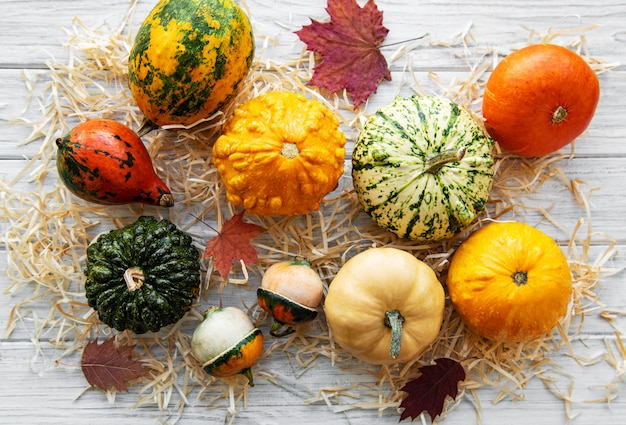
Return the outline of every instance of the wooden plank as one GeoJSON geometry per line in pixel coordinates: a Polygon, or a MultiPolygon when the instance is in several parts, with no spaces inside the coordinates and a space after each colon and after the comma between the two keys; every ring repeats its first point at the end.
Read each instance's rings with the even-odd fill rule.
{"type": "MultiPolygon", "coordinates": [[[[118,395],[112,405],[100,390],[87,390],[77,352],[56,363],[62,354],[50,345],[51,333],[34,334],[51,307],[48,295],[23,307],[23,316],[9,336],[0,336],[0,422],[9,424],[28,423],[64,424],[157,423],[205,424],[210,423],[304,424],[398,424],[399,414],[392,408],[381,411],[362,409],[339,411],[363,400],[332,394],[338,385],[373,384],[377,380],[372,368],[353,362],[333,365],[325,356],[317,357],[312,368],[298,366],[293,352],[274,352],[255,367],[255,387],[248,390],[247,407],[238,401],[235,417],[227,413],[225,398],[216,403],[199,396],[199,388],[188,395],[189,405],[180,419],[175,404],[179,399],[176,389],[167,408],[161,411],[152,403],[133,409],[139,396],[137,387],[118,395]],[[322,390],[332,405],[328,406],[320,396],[322,390]]],[[[484,53],[494,50],[504,54],[528,42],[529,28],[539,31],[569,29],[573,31],[556,40],[566,44],[579,42],[582,28],[599,25],[583,32],[590,55],[610,64],[624,61],[624,28],[626,4],[625,0],[599,0],[593,3],[546,0],[491,0],[487,2],[434,1],[415,3],[404,0],[377,0],[390,32],[381,51],[390,60],[404,44],[410,51],[392,62],[393,82],[384,82],[365,108],[366,114],[391,101],[396,94],[412,95],[415,83],[407,71],[414,70],[417,81],[427,92],[442,93],[428,74],[434,71],[443,83],[467,77],[470,68],[483,59],[484,53]],[[426,34],[421,40],[406,41],[426,34]]],[[[3,0],[0,18],[0,81],[0,181],[7,182],[25,166],[22,157],[34,155],[40,148],[41,139],[19,149],[16,144],[28,137],[32,128],[11,121],[20,118],[37,123],[40,119],[39,102],[46,104],[46,62],[68,63],[67,34],[61,28],[80,30],[76,17],[89,28],[107,31],[117,28],[131,0],[37,0],[31,1],[3,0]],[[43,73],[34,89],[34,102],[24,110],[29,91],[22,77],[22,68],[29,75],[43,73]]],[[[605,270],[626,268],[626,228],[621,211],[626,209],[626,198],[621,196],[626,176],[622,163],[626,158],[625,129],[622,116],[626,100],[626,67],[600,75],[602,93],[599,108],[586,134],[577,141],[575,158],[557,164],[568,179],[584,180],[583,193],[590,193],[591,224],[594,233],[589,253],[592,261],[603,254],[611,238],[617,239],[616,255],[604,263],[605,270]]],[[[621,424],[626,416],[626,405],[619,397],[610,404],[588,402],[623,392],[624,357],[618,353],[617,331],[624,338],[626,302],[624,271],[602,279],[596,290],[605,305],[589,310],[579,334],[571,335],[575,354],[582,359],[599,359],[592,366],[582,367],[564,350],[549,357],[560,369],[544,368],[556,387],[565,392],[573,384],[571,415],[579,415],[573,423],[621,424]],[[617,356],[619,371],[610,364],[607,349],[617,356]],[[605,309],[617,316],[611,323],[600,316],[605,309]]],[[[510,398],[492,405],[497,392],[492,388],[478,389],[482,420],[476,418],[476,405],[468,393],[442,424],[565,424],[568,407],[535,376],[516,401],[510,398]]],[[[293,32],[313,19],[326,19],[325,0],[244,0],[255,27],[259,59],[290,60],[299,56],[304,46],[293,32]]],[[[564,182],[551,177],[539,192],[524,197],[524,204],[548,209],[563,230],[555,229],[538,210],[527,210],[522,217],[565,243],[581,217],[585,222],[577,236],[585,237],[589,220],[583,207],[577,204],[564,182]]],[[[6,329],[12,307],[32,296],[36,284],[22,285],[5,294],[9,282],[4,272],[0,276],[0,329],[6,329]]],[[[226,291],[220,297],[212,287],[210,300],[236,304],[254,302],[255,292],[246,287],[226,291]]],[[[134,31],[157,0],[138,0],[129,31],[134,31]]],[[[8,251],[0,239],[0,270],[7,270],[8,251]]],[[[50,172],[43,189],[59,183],[54,172],[50,172]]],[[[115,208],[112,215],[132,215],[129,209],[115,208]]],[[[20,180],[15,188],[32,191],[32,186],[20,180]]],[[[7,223],[0,219],[0,234],[4,235],[7,223]]],[[[215,394],[223,388],[208,388],[207,393],[215,394]]],[[[252,273],[253,284],[258,284],[258,274],[252,273]]],[[[267,347],[275,342],[267,337],[267,347]]],[[[184,330],[192,331],[190,321],[184,330]]],[[[0,192],[0,203],[7,196],[0,192]]]]}
{"type": "MultiPolygon", "coordinates": [[[[623,1],[599,0],[592,6],[580,3],[565,3],[554,0],[529,2],[522,0],[509,1],[493,0],[488,3],[446,2],[433,2],[417,7],[408,14],[405,2],[379,0],[379,8],[384,11],[384,23],[390,30],[383,52],[390,54],[397,49],[396,43],[429,34],[418,46],[415,56],[416,64],[429,71],[440,67],[459,68],[455,55],[462,56],[463,50],[459,36],[469,28],[476,44],[475,49],[495,48],[505,53],[512,47],[525,43],[529,36],[528,27],[542,33],[548,30],[586,28],[597,24],[601,25],[590,32],[587,38],[591,52],[601,52],[605,61],[623,61],[620,34],[620,23],[626,19],[626,9],[623,1]],[[453,43],[454,49],[432,49],[428,46],[431,41],[453,43]]],[[[23,2],[12,0],[4,0],[3,5],[4,12],[0,18],[0,36],[4,44],[4,53],[0,60],[4,68],[41,68],[50,58],[67,59],[67,51],[60,48],[64,37],[61,28],[72,28],[74,16],[80,18],[84,25],[94,28],[117,28],[130,3],[126,0],[105,0],[98,2],[95,8],[91,3],[68,0],[23,2]]],[[[299,53],[301,49],[293,32],[310,23],[311,18],[322,20],[327,18],[324,0],[309,1],[301,0],[277,1],[247,0],[246,3],[258,35],[267,35],[277,42],[271,50],[273,57],[278,57],[277,52],[299,53]]],[[[135,30],[156,2],[139,0],[132,16],[132,29],[135,30]]],[[[468,43],[473,44],[469,36],[468,43]]]]}
{"type": "MultiPolygon", "coordinates": [[[[558,176],[547,180],[537,192],[526,195],[520,191],[519,202],[529,208],[517,208],[515,218],[534,224],[560,241],[568,240],[580,220],[584,220],[584,228],[576,235],[580,238],[586,237],[587,226],[591,225],[594,232],[607,235],[607,237],[597,236],[593,243],[603,244],[611,238],[620,243],[626,243],[626,224],[620,211],[626,210],[626,197],[617,196],[626,180],[626,170],[621,157],[609,158],[604,156],[600,158],[577,157],[559,162],[551,171],[556,174],[562,172],[569,181],[576,180],[582,182],[581,191],[584,196],[589,197],[590,209],[590,219],[584,206],[577,203],[575,197],[568,187],[566,181],[562,181],[558,176]],[[554,220],[561,229],[555,228],[550,219],[554,220]]],[[[9,181],[25,167],[27,161],[13,160],[0,160],[0,181],[9,181]]],[[[26,182],[31,177],[29,172],[13,187],[17,190],[29,192],[34,188],[26,182]]],[[[59,184],[58,177],[52,169],[46,180],[44,188],[59,184]]],[[[346,171],[347,186],[351,186],[348,167],[346,171]]],[[[119,213],[123,213],[122,209],[118,208],[119,213]]]]}
{"type": "MultiPolygon", "coordinates": [[[[30,156],[39,151],[41,139],[23,146],[17,146],[31,136],[34,126],[41,126],[44,115],[42,108],[50,106],[50,92],[47,85],[51,82],[44,71],[5,69],[0,68],[0,77],[4,82],[6,90],[0,92],[0,126],[3,130],[0,134],[0,156],[7,158],[30,156]],[[28,87],[32,84],[34,89],[28,87]]],[[[600,75],[601,97],[597,110],[586,132],[578,138],[575,144],[575,153],[577,157],[600,157],[626,155],[626,146],[621,135],[622,123],[622,113],[619,106],[623,101],[621,94],[626,92],[626,72],[612,72],[600,75]]],[[[446,95],[443,88],[439,87],[428,72],[417,72],[412,76],[399,72],[392,72],[392,82],[383,82],[378,91],[363,108],[364,114],[369,115],[393,100],[396,95],[410,96],[416,93],[423,93],[435,95],[446,95]],[[414,81],[420,82],[417,88],[414,81]]],[[[443,84],[451,85],[469,78],[470,70],[464,72],[454,71],[439,71],[436,76],[443,84]]],[[[120,87],[118,81],[117,85],[110,85],[111,91],[128,90],[124,87],[120,87]]],[[[572,147],[567,145],[562,151],[570,154],[572,147]]],[[[72,112],[85,114],[90,111],[77,110],[72,112]]],[[[348,159],[351,152],[351,144],[349,143],[347,153],[348,159]]],[[[149,143],[152,136],[148,135],[143,139],[149,143]]],[[[350,114],[346,111],[346,119],[350,119],[350,114]]],[[[47,131],[46,125],[42,130],[47,131]]]]}
{"type": "MultiPolygon", "coordinates": [[[[173,393],[168,410],[160,411],[152,403],[138,408],[132,408],[137,400],[137,388],[131,388],[130,393],[119,393],[111,406],[101,391],[88,389],[79,367],[66,358],[62,365],[56,365],[46,346],[42,343],[43,353],[37,353],[28,342],[3,342],[0,368],[3,372],[1,406],[5,423],[37,423],[45,417],[45,424],[70,424],[77,423],[103,424],[118,420],[123,423],[152,424],[164,419],[172,424],[177,415],[175,404],[180,397],[173,393]]],[[[277,353],[269,363],[261,363],[256,369],[255,387],[248,390],[246,407],[240,401],[234,423],[284,424],[296,420],[303,424],[337,424],[356,423],[397,424],[399,416],[394,409],[387,409],[379,415],[374,411],[358,409],[337,413],[340,409],[360,401],[349,397],[339,397],[340,405],[330,389],[340,386],[375,381],[371,376],[348,373],[324,359],[316,360],[315,368],[299,376],[300,371],[292,369],[288,358],[277,353]],[[316,401],[319,392],[326,390],[331,406],[322,401],[316,401]],[[281,376],[273,382],[263,378],[264,371],[281,376]]],[[[517,423],[515,418],[541,417],[541,424],[566,425],[566,406],[537,379],[519,393],[523,400],[505,400],[492,405],[497,394],[491,388],[478,389],[483,424],[517,423]]],[[[574,373],[571,414],[579,415],[577,421],[588,423],[595,421],[610,424],[619,424],[618,418],[626,417],[626,403],[615,402],[610,406],[587,402],[605,397],[605,387],[613,385],[614,372],[603,363],[593,366],[579,367],[563,358],[558,361],[568,366],[567,370],[574,373]]],[[[191,405],[186,407],[180,424],[228,423],[231,418],[226,411],[223,399],[214,404],[198,398],[199,388],[187,395],[191,405]]],[[[466,394],[461,402],[444,420],[447,425],[464,425],[478,423],[471,395],[466,394]]],[[[558,371],[546,370],[546,375],[555,380],[554,385],[562,391],[568,391],[569,380],[559,377],[558,371]]],[[[590,356],[603,351],[604,341],[599,339],[586,340],[590,356]]]]}

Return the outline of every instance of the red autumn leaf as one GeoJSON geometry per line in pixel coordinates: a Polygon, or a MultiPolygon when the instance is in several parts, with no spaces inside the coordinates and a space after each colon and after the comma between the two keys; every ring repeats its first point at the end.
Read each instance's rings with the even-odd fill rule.
{"type": "Polygon", "coordinates": [[[330,22],[320,22],[313,20],[311,24],[295,32],[306,45],[307,49],[319,53],[323,60],[314,67],[314,73],[308,84],[328,89],[332,94],[345,88],[352,97],[355,109],[376,91],[381,79],[391,80],[391,75],[386,61],[379,49],[389,30],[382,25],[382,12],[378,10],[374,1],[370,0],[361,8],[355,0],[328,0],[326,11],[330,16],[330,22]]]}
{"type": "Polygon", "coordinates": [[[134,346],[123,346],[116,347],[114,343],[114,338],[110,338],[99,345],[97,339],[88,343],[84,348],[81,361],[81,368],[86,379],[91,386],[97,387],[105,391],[110,387],[114,388],[121,391],[128,391],[126,383],[129,380],[141,377],[147,375],[148,371],[141,366],[141,363],[133,359],[133,354],[134,346]]]}
{"type": "Polygon", "coordinates": [[[233,261],[243,261],[248,264],[258,264],[258,254],[256,250],[250,243],[252,239],[262,232],[262,228],[254,224],[243,222],[244,211],[223,222],[222,231],[208,241],[204,253],[204,258],[213,257],[215,267],[222,277],[227,277],[230,272],[233,261]]]}
{"type": "Polygon", "coordinates": [[[400,407],[404,409],[400,418],[400,422],[410,416],[412,420],[416,418],[425,410],[433,420],[443,411],[445,399],[449,396],[455,399],[458,393],[458,382],[465,380],[465,371],[462,365],[458,362],[449,358],[441,358],[435,360],[435,364],[421,367],[420,369],[421,375],[417,378],[407,383],[401,390],[408,394],[401,402],[400,407]]]}

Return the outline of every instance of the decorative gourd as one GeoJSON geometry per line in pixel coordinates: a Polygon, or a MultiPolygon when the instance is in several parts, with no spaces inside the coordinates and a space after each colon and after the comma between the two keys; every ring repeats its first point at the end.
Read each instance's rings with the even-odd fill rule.
{"type": "Polygon", "coordinates": [[[472,233],[459,247],[452,257],[447,277],[447,287],[454,307],[468,327],[478,334],[493,340],[512,342],[526,341],[542,336],[551,330],[566,313],[572,294],[572,279],[567,260],[560,248],[552,238],[532,226],[517,222],[494,222],[472,233]]]}
{"type": "Polygon", "coordinates": [[[419,357],[437,337],[442,324],[445,300],[444,291],[434,272],[430,267],[407,252],[394,248],[371,248],[354,256],[343,265],[331,283],[324,303],[327,320],[334,340],[349,353],[366,362],[376,364],[386,364],[411,361],[419,357]]]}
{"type": "Polygon", "coordinates": [[[241,205],[250,213],[262,215],[296,215],[318,209],[324,196],[337,187],[339,177],[343,174],[345,135],[339,128],[338,120],[331,111],[319,102],[291,92],[267,92],[255,98],[238,108],[223,127],[223,133],[213,146],[213,160],[224,182],[228,200],[235,205],[241,205]]]}
{"type": "Polygon", "coordinates": [[[270,334],[278,337],[287,335],[295,330],[292,325],[301,325],[312,321],[317,315],[317,308],[320,304],[324,289],[323,283],[318,273],[314,271],[308,261],[300,259],[292,261],[284,261],[273,264],[263,274],[261,285],[257,290],[258,303],[261,308],[272,315],[274,319],[270,334]]]}
{"type": "Polygon", "coordinates": [[[79,124],[63,137],[56,140],[57,150],[56,164],[60,178],[70,191],[82,199],[99,204],[123,204],[136,202],[165,207],[173,207],[174,201],[169,188],[155,173],[149,153],[138,135],[125,125],[115,121],[106,119],[93,119],[79,124]]]}
{"type": "Polygon", "coordinates": [[[89,305],[97,311],[100,320],[111,327],[121,331],[128,329],[138,334],[150,331],[158,331],[161,327],[178,322],[191,307],[199,292],[200,278],[200,267],[199,252],[192,244],[192,239],[169,221],[165,219],[158,221],[154,217],[143,216],[133,223],[122,228],[101,235],[88,247],[85,272],[86,278],[85,289],[89,305]]]}
{"type": "Polygon", "coordinates": [[[355,145],[352,156],[352,175],[355,189],[361,205],[377,224],[400,237],[426,241],[436,241],[452,237],[470,224],[484,208],[489,196],[493,178],[494,164],[492,153],[493,141],[487,137],[469,113],[447,99],[429,96],[415,96],[408,98],[397,97],[394,102],[381,108],[368,119],[355,145]]]}
{"type": "Polygon", "coordinates": [[[577,138],[588,126],[593,117],[600,95],[599,81],[595,73],[582,57],[567,48],[551,44],[538,44],[525,47],[508,55],[496,67],[487,81],[483,98],[482,111],[488,133],[504,150],[526,157],[541,156],[557,151],[577,138]]]}
{"type": "Polygon", "coordinates": [[[208,374],[219,377],[225,377],[242,374],[247,378],[250,385],[254,386],[253,377],[251,369],[263,351],[263,336],[260,330],[254,326],[247,315],[240,309],[236,307],[229,307],[221,308],[213,307],[206,312],[203,320],[193,332],[191,343],[192,354],[202,365],[204,369],[208,374]]]}
{"type": "Polygon", "coordinates": [[[129,86],[136,103],[146,119],[141,134],[160,126],[177,124],[189,125],[212,115],[229,102],[238,93],[252,65],[254,53],[254,40],[251,25],[244,11],[232,0],[160,0],[140,27],[129,56],[129,86]]]}

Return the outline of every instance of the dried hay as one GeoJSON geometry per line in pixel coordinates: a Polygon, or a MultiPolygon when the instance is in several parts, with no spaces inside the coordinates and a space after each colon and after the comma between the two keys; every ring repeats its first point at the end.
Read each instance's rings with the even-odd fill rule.
{"type": "MultiPolygon", "coordinates": [[[[5,336],[9,337],[20,323],[31,332],[37,354],[48,341],[56,350],[58,364],[70,363],[90,339],[115,335],[120,343],[137,344],[136,351],[150,372],[150,378],[139,382],[137,406],[150,404],[182,414],[186,404],[224,410],[230,422],[247,402],[248,388],[243,377],[217,379],[206,375],[190,354],[190,335],[207,305],[238,301],[262,327],[267,316],[255,306],[254,290],[264,266],[297,255],[308,258],[328,285],[346,259],[369,246],[393,246],[410,251],[433,267],[443,281],[451,253],[468,232],[494,219],[525,219],[528,214],[572,236],[563,241],[575,279],[575,294],[571,313],[553,334],[525,344],[491,343],[469,332],[448,304],[441,334],[427,354],[408,365],[376,367],[359,364],[333,342],[323,317],[284,339],[267,339],[266,350],[254,373],[256,381],[267,381],[302,398],[303,403],[323,403],[337,413],[351,409],[396,410],[402,397],[401,386],[418,375],[417,367],[443,355],[463,361],[469,377],[462,385],[462,395],[472,399],[480,415],[480,389],[487,386],[496,390],[495,402],[505,399],[524,399],[524,386],[537,377],[570,407],[574,377],[563,372],[551,359],[563,349],[582,366],[607,361],[621,378],[625,376],[626,350],[618,332],[615,341],[607,341],[605,354],[587,360],[576,354],[572,342],[582,330],[585,315],[597,311],[607,319],[626,314],[603,305],[595,291],[600,280],[617,270],[606,269],[605,262],[615,255],[613,242],[606,236],[606,249],[594,260],[588,257],[593,237],[588,193],[584,192],[584,182],[570,181],[559,165],[567,156],[563,154],[534,160],[513,158],[498,152],[496,177],[489,206],[477,224],[454,240],[424,245],[398,239],[374,225],[360,210],[347,170],[337,190],[327,198],[319,211],[297,217],[246,217],[267,230],[254,241],[263,267],[242,264],[227,281],[212,273],[211,262],[206,262],[205,279],[197,307],[181,321],[155,334],[138,336],[127,332],[116,332],[101,324],[86,303],[83,285],[84,249],[99,232],[129,223],[141,214],[164,215],[193,236],[199,249],[214,233],[195,218],[217,225],[233,214],[216,170],[210,166],[210,150],[224,120],[236,105],[267,90],[292,90],[316,99],[335,111],[350,142],[354,141],[365,119],[365,109],[353,111],[347,96],[327,96],[306,85],[316,58],[305,50],[300,57],[281,64],[259,56],[250,78],[239,97],[222,112],[190,128],[160,131],[145,137],[159,175],[163,177],[177,199],[177,205],[169,211],[138,205],[109,207],[88,204],[70,196],[55,176],[55,139],[84,119],[110,117],[137,129],[142,119],[126,87],[126,63],[133,36],[126,30],[134,4],[117,30],[111,31],[86,28],[78,18],[67,32],[68,64],[50,63],[47,71],[37,76],[23,76],[43,115],[38,122],[21,123],[32,126],[32,134],[24,143],[39,142],[40,149],[12,182],[2,184],[2,211],[8,225],[4,236],[8,257],[9,293],[31,294],[12,308],[5,336]],[[561,228],[549,211],[524,204],[547,181],[555,179],[568,188],[583,210],[583,217],[573,232],[561,228]],[[311,370],[319,369],[325,359],[340,370],[371,374],[360,382],[311,389],[303,387],[297,379],[311,370]],[[293,376],[264,368],[264,357],[285,356],[293,376]],[[552,384],[558,373],[571,383],[564,393],[552,384]],[[46,317],[37,317],[34,305],[50,307],[46,317]]],[[[487,52],[472,65],[466,78],[445,85],[434,72],[429,76],[441,96],[447,96],[477,115],[485,77],[497,59],[496,52],[487,52]]],[[[405,44],[393,56],[394,62],[405,58],[403,86],[420,93],[425,92],[408,59],[411,49],[405,44]]],[[[471,34],[469,26],[454,43],[430,42],[438,46],[461,47],[468,62],[471,57],[471,34]]],[[[532,32],[529,42],[554,39],[560,33],[552,31],[543,35],[532,32]]],[[[578,48],[586,54],[583,29],[576,32],[578,48]]],[[[610,69],[612,65],[590,60],[598,73],[610,69]]],[[[598,401],[608,402],[616,395],[609,382],[606,397],[598,401]]],[[[108,401],[115,402],[115,390],[107,393],[108,401]]],[[[464,397],[446,407],[451,411],[464,397]]]]}

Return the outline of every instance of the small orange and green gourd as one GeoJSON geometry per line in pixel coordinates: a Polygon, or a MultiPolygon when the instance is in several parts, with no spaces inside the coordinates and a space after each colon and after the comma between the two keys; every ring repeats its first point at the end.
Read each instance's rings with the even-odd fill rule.
{"type": "Polygon", "coordinates": [[[194,358],[200,362],[205,372],[215,377],[228,377],[241,374],[246,377],[250,386],[254,385],[253,377],[251,369],[263,352],[263,334],[252,322],[245,312],[238,307],[228,306],[223,308],[217,307],[210,308],[205,312],[203,321],[197,326],[192,335],[191,348],[194,358]]]}
{"type": "Polygon", "coordinates": [[[254,38],[249,18],[233,0],[160,0],[143,22],[138,32],[129,56],[129,86],[132,94],[145,119],[140,135],[159,127],[167,125],[191,125],[202,119],[210,117],[233,99],[241,88],[253,62],[254,52],[254,38]]]}
{"type": "Polygon", "coordinates": [[[278,337],[287,335],[295,331],[294,326],[302,325],[310,322],[317,317],[317,309],[323,297],[324,285],[318,273],[313,269],[308,261],[299,258],[292,261],[282,261],[271,265],[264,273],[261,281],[261,285],[257,290],[258,305],[273,317],[274,321],[269,335],[278,337]]]}

